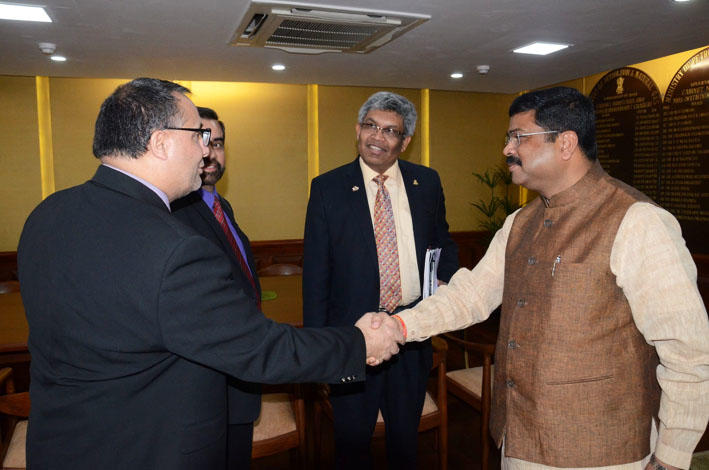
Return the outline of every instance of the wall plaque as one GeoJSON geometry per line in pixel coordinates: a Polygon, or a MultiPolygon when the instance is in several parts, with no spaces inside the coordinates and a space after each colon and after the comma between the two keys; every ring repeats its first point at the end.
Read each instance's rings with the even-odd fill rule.
{"type": "Polygon", "coordinates": [[[662,156],[660,163],[660,191],[657,202],[675,215],[682,226],[684,238],[692,252],[709,253],[709,48],[701,51],[688,60],[676,73],[666,91],[663,105],[662,156]]]}
{"type": "Polygon", "coordinates": [[[709,254],[709,47],[690,58],[677,72],[669,85],[662,103],[659,91],[650,77],[638,69],[627,67],[608,72],[596,85],[590,95],[596,109],[597,119],[596,123],[599,161],[609,174],[639,189],[673,214],[681,224],[683,235],[692,253],[709,254]]]}
{"type": "Polygon", "coordinates": [[[609,174],[633,186],[653,199],[657,199],[658,185],[658,163],[660,152],[661,109],[662,105],[660,92],[652,79],[639,69],[626,67],[609,72],[596,84],[590,95],[596,110],[596,126],[599,161],[609,174]]]}

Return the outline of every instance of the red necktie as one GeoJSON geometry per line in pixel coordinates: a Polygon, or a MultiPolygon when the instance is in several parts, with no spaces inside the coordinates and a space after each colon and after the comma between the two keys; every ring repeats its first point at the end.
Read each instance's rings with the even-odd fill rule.
{"type": "Polygon", "coordinates": [[[256,295],[259,311],[261,308],[261,300],[256,287],[255,281],[240,249],[228,225],[221,205],[217,196],[214,197],[213,211],[217,220],[220,224],[240,264],[242,270],[249,280],[253,288],[256,295]]]}

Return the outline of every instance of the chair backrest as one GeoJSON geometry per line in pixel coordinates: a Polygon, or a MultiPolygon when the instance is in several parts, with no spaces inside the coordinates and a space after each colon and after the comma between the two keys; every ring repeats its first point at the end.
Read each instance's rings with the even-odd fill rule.
{"type": "MultiPolygon", "coordinates": [[[[483,403],[487,402],[487,408],[489,409],[492,381],[492,360],[494,356],[495,344],[477,342],[466,340],[458,337],[450,333],[446,333],[442,335],[445,341],[449,342],[458,347],[462,348],[465,352],[482,358],[482,386],[480,392],[470,390],[472,394],[477,395],[478,399],[483,403]]],[[[477,406],[473,403],[469,403],[482,412],[482,406],[477,406]]]]}
{"type": "Polygon", "coordinates": [[[5,281],[0,281],[0,294],[10,293],[15,292],[20,292],[20,288],[19,281],[11,280],[7,280],[5,281]]]}
{"type": "Polygon", "coordinates": [[[303,270],[300,266],[294,264],[280,263],[276,263],[263,268],[258,271],[258,276],[286,276],[297,275],[302,274],[303,270]]]}
{"type": "Polygon", "coordinates": [[[481,427],[480,431],[482,460],[482,469],[487,470],[489,458],[489,419],[491,406],[493,359],[495,348],[495,344],[474,342],[460,338],[450,333],[442,334],[447,342],[463,349],[467,354],[482,357],[482,366],[468,368],[458,371],[449,371],[447,380],[448,390],[454,395],[481,412],[481,427]],[[477,380],[464,380],[473,376],[477,380]]]}
{"type": "Polygon", "coordinates": [[[28,392],[16,393],[11,368],[2,368],[0,372],[0,415],[0,462],[3,468],[24,468],[25,464],[24,446],[26,431],[26,421],[30,411],[30,400],[28,392]]]}
{"type": "Polygon", "coordinates": [[[305,460],[305,406],[300,384],[268,387],[275,393],[263,393],[261,413],[255,424],[254,431],[252,453],[252,460],[292,449],[296,451],[297,459],[303,464],[305,460]]]}
{"type": "MultiPolygon", "coordinates": [[[[436,434],[439,456],[439,468],[443,470],[447,469],[448,448],[447,443],[448,416],[447,407],[447,388],[446,373],[447,343],[439,338],[433,336],[432,340],[433,352],[433,358],[431,370],[435,372],[436,379],[435,384],[435,395],[433,396],[427,392],[418,428],[419,432],[435,430],[436,434]],[[431,400],[435,406],[426,406],[431,400]]],[[[325,415],[331,422],[333,418],[332,407],[329,401],[329,387],[323,383],[318,390],[318,399],[315,405],[314,433],[315,441],[315,456],[320,455],[321,435],[321,425],[320,421],[325,415]]],[[[385,437],[385,424],[382,420],[378,419],[373,432],[373,438],[385,437]]]]}

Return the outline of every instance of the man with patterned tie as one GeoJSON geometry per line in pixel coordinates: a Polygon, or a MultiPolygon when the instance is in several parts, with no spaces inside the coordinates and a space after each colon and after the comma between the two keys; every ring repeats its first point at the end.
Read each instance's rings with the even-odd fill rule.
{"type": "MultiPolygon", "coordinates": [[[[393,313],[417,303],[421,297],[424,261],[427,248],[442,248],[437,278],[446,282],[458,267],[457,249],[448,232],[443,193],[439,177],[434,170],[397,159],[410,143],[416,124],[416,110],[412,103],[402,96],[388,92],[379,92],[371,96],[360,109],[356,126],[359,156],[356,160],[315,178],[312,183],[305,225],[303,291],[305,325],[314,327],[352,325],[363,313],[374,309],[393,313]]],[[[380,409],[386,424],[387,457],[391,468],[416,469],[417,431],[432,359],[430,342],[408,344],[389,364],[368,368],[366,381],[361,384],[332,384],[330,399],[333,407],[336,455],[336,468],[371,468],[370,440],[380,409]]]]}
{"type": "MultiPolygon", "coordinates": [[[[175,216],[215,243],[227,254],[232,266],[234,280],[254,301],[260,309],[260,287],[248,238],[241,230],[236,222],[232,208],[228,201],[217,193],[215,185],[223,176],[225,169],[225,127],[215,111],[209,108],[197,107],[203,128],[211,128],[212,132],[202,175],[202,188],[173,203],[172,209],[175,216]]],[[[260,385],[230,378],[228,390],[229,423],[228,434],[228,468],[233,469],[249,468],[251,453],[254,420],[258,418],[261,404],[260,385]]]]}

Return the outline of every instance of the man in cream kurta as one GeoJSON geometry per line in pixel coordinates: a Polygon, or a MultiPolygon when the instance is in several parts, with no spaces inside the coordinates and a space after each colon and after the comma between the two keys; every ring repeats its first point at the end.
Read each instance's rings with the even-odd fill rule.
{"type": "Polygon", "coordinates": [[[705,429],[709,413],[709,328],[707,313],[696,286],[696,269],[674,217],[634,189],[608,176],[597,162],[592,102],[575,90],[559,87],[521,95],[512,103],[505,152],[513,181],[539,193],[541,197],[508,217],[479,264],[472,270],[462,269],[432,297],[398,315],[410,341],[418,341],[444,331],[456,330],[486,319],[491,311],[502,303],[501,327],[497,345],[491,432],[500,445],[504,439],[503,469],[569,468],[645,469],[688,468],[694,448],[705,429]]]}

